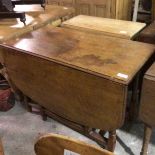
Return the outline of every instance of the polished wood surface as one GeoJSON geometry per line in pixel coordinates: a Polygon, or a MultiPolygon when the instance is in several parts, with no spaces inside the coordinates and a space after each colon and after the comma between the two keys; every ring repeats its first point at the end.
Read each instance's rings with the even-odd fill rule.
{"type": "Polygon", "coordinates": [[[103,129],[107,131],[111,131],[118,128],[123,125],[125,112],[126,87],[121,84],[112,81],[82,70],[73,66],[68,66],[67,64],[52,60],[53,59],[40,58],[37,56],[30,53],[26,53],[18,49],[4,48],[0,48],[1,54],[4,52],[3,55],[4,61],[0,62],[4,63],[7,69],[7,73],[12,83],[27,96],[37,103],[44,107],[50,111],[57,114],[57,115],[82,125],[95,128],[103,129]]]}
{"type": "Polygon", "coordinates": [[[133,39],[146,25],[145,23],[141,23],[128,21],[112,19],[96,17],[89,16],[83,15],[79,15],[64,22],[63,25],[65,27],[73,28],[75,29],[92,32],[93,31],[94,33],[106,35],[111,36],[128,39],[133,39]]]}
{"type": "Polygon", "coordinates": [[[140,109],[140,119],[145,123],[153,127],[155,127],[155,120],[154,122],[155,118],[155,92],[154,94],[155,90],[155,62],[151,67],[146,73],[144,79],[143,84],[142,99],[140,109]]]}
{"type": "Polygon", "coordinates": [[[132,2],[131,0],[47,0],[47,3],[50,4],[54,4],[66,6],[71,6],[75,8],[76,15],[82,14],[87,15],[101,17],[109,18],[120,19],[127,20],[131,20],[131,16],[132,2]]]}
{"type": "Polygon", "coordinates": [[[51,6],[53,5],[48,6],[47,4],[45,12],[42,7],[39,5],[27,6],[27,5],[25,6],[18,6],[14,9],[17,11],[21,11],[21,10],[26,12],[26,26],[18,19],[1,19],[0,22],[0,43],[5,42],[5,41],[16,37],[29,32],[35,29],[37,29],[48,24],[53,22],[57,22],[57,24],[60,24],[61,22],[61,18],[63,18],[70,15],[73,15],[74,11],[74,10],[70,8],[66,8],[58,6],[51,6]]]}
{"type": "Polygon", "coordinates": [[[117,39],[110,37],[106,37],[102,35],[91,34],[86,32],[81,32],[76,30],[65,28],[54,28],[54,30],[52,26],[48,26],[28,34],[22,36],[17,40],[13,39],[7,42],[6,44],[22,50],[27,51],[27,53],[35,55],[49,60],[58,62],[68,66],[82,70],[86,72],[100,76],[110,80],[125,84],[128,84],[139,70],[151,56],[154,52],[154,46],[142,43],[135,42],[128,40],[121,39],[117,39]]]}
{"type": "Polygon", "coordinates": [[[40,138],[39,138],[34,147],[36,155],[68,155],[74,152],[75,153],[77,153],[74,155],[115,155],[112,153],[89,144],[87,144],[78,140],[73,139],[65,136],[52,134],[48,134],[44,136],[43,136],[40,138]],[[67,151],[68,153],[68,154],[66,153],[67,151]]]}

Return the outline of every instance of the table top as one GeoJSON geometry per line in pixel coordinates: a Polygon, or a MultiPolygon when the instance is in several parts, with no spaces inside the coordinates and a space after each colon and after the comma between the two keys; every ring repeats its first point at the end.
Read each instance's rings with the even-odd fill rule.
{"type": "Polygon", "coordinates": [[[17,48],[23,52],[56,62],[65,65],[99,76],[121,83],[125,84],[129,84],[129,83],[146,62],[150,58],[154,52],[155,47],[152,45],[136,42],[130,40],[122,39],[100,35],[85,32],[66,28],[54,28],[49,25],[45,27],[24,35],[18,38],[7,41],[5,46],[11,46],[17,48]]]}
{"type": "Polygon", "coordinates": [[[31,31],[38,28],[46,25],[49,23],[66,16],[73,13],[75,11],[71,8],[61,7],[62,6],[47,5],[45,11],[44,10],[40,5],[20,5],[15,8],[15,11],[21,11],[21,10],[26,12],[26,27],[21,21],[20,23],[20,19],[1,19],[0,22],[0,41],[1,43],[7,40],[20,35],[31,31]]]}
{"type": "Polygon", "coordinates": [[[63,23],[63,26],[68,27],[70,27],[78,29],[90,30],[96,32],[97,34],[97,32],[101,34],[105,34],[111,36],[120,37],[118,38],[133,39],[137,34],[137,33],[141,31],[146,25],[145,23],[134,22],[121,20],[113,19],[103,18],[99,17],[95,17],[83,15],[78,15],[80,16],[77,16],[68,20],[63,23]]]}

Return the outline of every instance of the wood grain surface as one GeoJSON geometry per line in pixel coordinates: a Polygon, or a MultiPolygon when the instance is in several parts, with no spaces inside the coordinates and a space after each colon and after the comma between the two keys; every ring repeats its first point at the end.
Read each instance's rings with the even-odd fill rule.
{"type": "Polygon", "coordinates": [[[80,32],[76,30],[65,28],[54,28],[54,30],[52,26],[48,26],[38,30],[22,36],[17,40],[13,39],[7,42],[6,44],[25,51],[25,52],[54,61],[62,63],[66,65],[80,69],[90,73],[96,74],[102,77],[104,77],[113,81],[117,81],[121,83],[129,84],[132,79],[145,63],[152,55],[154,52],[154,46],[142,43],[135,42],[128,40],[103,36],[103,35],[92,34],[85,32],[80,32]]]}
{"type": "Polygon", "coordinates": [[[63,27],[67,27],[80,30],[87,31],[93,31],[94,33],[106,35],[111,36],[128,39],[133,39],[146,25],[145,23],[141,23],[128,21],[113,19],[104,18],[88,16],[82,15],[80,15],[63,22],[63,27]]]}
{"type": "MultiPolygon", "coordinates": [[[[21,35],[31,31],[35,29],[37,29],[48,24],[59,20],[64,17],[71,15],[75,12],[74,11],[73,9],[59,6],[55,6],[49,5],[51,6],[46,6],[46,10],[44,12],[43,7],[42,9],[40,5],[26,6],[19,6],[14,10],[18,11],[22,11],[21,10],[26,12],[26,27],[21,21],[20,23],[20,19],[0,19],[0,43],[1,43],[12,38],[14,38],[21,35]]],[[[60,20],[59,25],[61,22],[60,20]]]]}
{"type": "Polygon", "coordinates": [[[0,52],[4,52],[3,55],[4,63],[7,69],[7,73],[12,83],[27,96],[37,103],[44,107],[50,111],[64,118],[82,125],[106,130],[107,131],[112,131],[122,126],[124,119],[125,112],[126,106],[126,86],[98,76],[80,70],[64,64],[62,64],[36,56],[31,55],[31,53],[25,53],[17,49],[5,48],[1,48],[0,52]]]}
{"type": "Polygon", "coordinates": [[[71,6],[75,8],[75,11],[77,15],[84,14],[82,15],[87,15],[101,17],[109,18],[120,19],[127,20],[131,20],[132,5],[132,1],[130,0],[47,0],[47,3],[50,4],[56,4],[62,6],[71,6]]]}
{"type": "Polygon", "coordinates": [[[114,154],[110,152],[95,146],[88,144],[85,143],[78,140],[73,139],[65,136],[52,134],[48,134],[44,136],[43,136],[40,138],[39,138],[34,147],[36,155],[68,155],[68,154],[63,153],[67,151],[71,151],[75,153],[77,154],[75,155],[114,155],[114,154]]]}
{"type": "Polygon", "coordinates": [[[106,37],[102,35],[89,34],[86,32],[80,32],[75,30],[64,28],[55,28],[48,26],[43,28],[22,36],[16,39],[13,39],[0,46],[0,60],[4,65],[6,67],[8,76],[14,85],[26,95],[30,97],[30,98],[44,107],[62,117],[85,126],[102,129],[108,131],[113,131],[123,125],[126,106],[127,86],[133,78],[151,56],[154,52],[154,46],[123,39],[117,39],[110,37],[106,37]]]}

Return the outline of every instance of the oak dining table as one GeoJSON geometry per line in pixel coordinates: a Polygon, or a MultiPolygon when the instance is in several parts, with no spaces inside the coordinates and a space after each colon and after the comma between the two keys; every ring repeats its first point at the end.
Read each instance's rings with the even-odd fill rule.
{"type": "Polygon", "coordinates": [[[49,115],[55,119],[84,134],[85,135],[90,137],[98,142],[110,151],[114,151],[116,140],[116,130],[121,127],[124,123],[128,101],[127,102],[129,88],[136,78],[139,73],[151,58],[154,53],[154,46],[147,44],[129,40],[94,34],[67,28],[59,27],[53,28],[52,24],[18,37],[15,39],[11,39],[0,45],[0,61],[3,65],[5,70],[5,74],[15,90],[20,90],[25,95],[42,107],[42,112],[44,115],[49,115]],[[95,137],[96,129],[100,129],[100,137],[95,137]],[[103,135],[107,131],[110,137],[106,138],[103,135]]]}

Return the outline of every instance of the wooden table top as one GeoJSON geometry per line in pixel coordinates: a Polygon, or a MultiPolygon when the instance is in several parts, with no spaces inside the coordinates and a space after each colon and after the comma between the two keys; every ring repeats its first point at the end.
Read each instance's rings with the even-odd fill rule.
{"type": "Polygon", "coordinates": [[[124,39],[118,39],[111,37],[84,32],[66,28],[54,28],[50,25],[45,27],[24,35],[16,39],[17,40],[13,39],[7,42],[6,41],[6,46],[12,46],[19,49],[23,52],[26,52],[33,55],[59,63],[93,74],[121,83],[125,84],[129,84],[129,83],[145,63],[152,55],[154,52],[155,47],[152,45],[136,42],[124,39]]]}
{"type": "Polygon", "coordinates": [[[63,23],[63,26],[78,29],[82,29],[86,30],[93,31],[99,34],[105,34],[109,36],[113,36],[121,38],[129,39],[133,39],[146,25],[145,23],[134,22],[121,20],[104,18],[88,16],[84,15],[80,15],[78,16],[77,16],[68,20],[63,23]]]}
{"type": "Polygon", "coordinates": [[[22,6],[19,6],[14,9],[17,11],[21,11],[21,10],[26,12],[26,27],[21,21],[20,23],[20,19],[1,19],[0,22],[0,41],[1,43],[7,40],[20,35],[26,33],[43,26],[47,25],[47,24],[57,20],[70,14],[73,14],[74,10],[73,9],[64,7],[51,5],[47,5],[45,11],[44,10],[40,5],[33,5],[31,6],[26,5],[22,6]]]}

